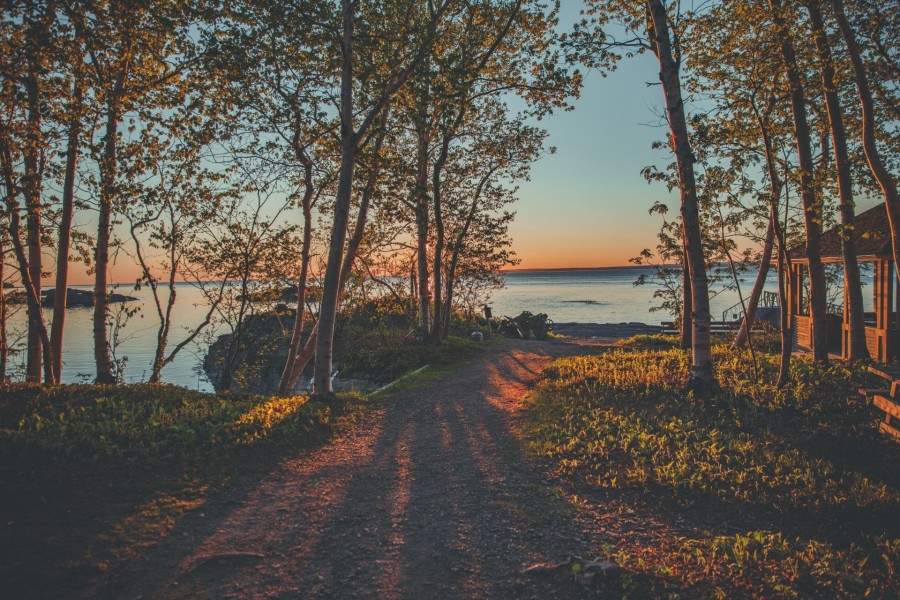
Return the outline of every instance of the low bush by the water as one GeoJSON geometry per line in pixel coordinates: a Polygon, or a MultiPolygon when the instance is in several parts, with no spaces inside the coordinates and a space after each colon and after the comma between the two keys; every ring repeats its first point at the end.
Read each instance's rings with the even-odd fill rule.
{"type": "Polygon", "coordinates": [[[630,347],[597,356],[562,359],[550,366],[531,406],[530,444],[578,483],[613,494],[632,493],[654,496],[672,504],[674,513],[690,514],[708,524],[703,535],[674,540],[651,561],[628,565],[641,572],[679,574],[681,584],[722,579],[712,587],[721,591],[749,586],[753,594],[791,596],[805,585],[842,596],[869,594],[886,598],[900,591],[894,572],[900,559],[900,448],[879,436],[875,412],[855,391],[865,380],[864,367],[837,361],[825,367],[795,356],[789,387],[775,388],[779,357],[757,352],[760,379],[756,381],[749,352],[730,352],[724,344],[713,349],[722,392],[708,400],[693,399],[685,390],[690,366],[690,353],[662,346],[650,338],[634,340],[630,347]]]}
{"type": "Polygon", "coordinates": [[[408,329],[361,329],[349,340],[339,342],[338,349],[340,360],[339,372],[341,377],[359,377],[382,383],[388,383],[425,365],[444,364],[457,361],[464,357],[480,350],[484,344],[475,343],[461,337],[452,336],[438,345],[425,344],[407,339],[408,329]]]}

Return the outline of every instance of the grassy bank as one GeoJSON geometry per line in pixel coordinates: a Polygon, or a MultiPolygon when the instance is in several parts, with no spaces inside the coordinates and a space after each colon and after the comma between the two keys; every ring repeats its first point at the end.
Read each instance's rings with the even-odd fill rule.
{"type": "MultiPolygon", "coordinates": [[[[824,368],[802,358],[794,361],[791,385],[781,390],[755,380],[749,355],[718,347],[714,351],[723,392],[710,400],[695,400],[684,393],[690,363],[688,353],[670,347],[666,339],[639,338],[625,349],[600,356],[564,359],[553,363],[532,403],[528,437],[533,450],[549,458],[566,477],[569,496],[591,510],[602,510],[607,523],[596,542],[602,556],[622,562],[629,574],[619,582],[623,592],[665,594],[674,589],[689,591],[691,596],[896,597],[900,592],[900,448],[877,433],[876,414],[855,392],[864,381],[864,368],[839,362],[824,368]]],[[[777,356],[764,353],[758,356],[762,382],[775,381],[777,356]]]]}
{"type": "Polygon", "coordinates": [[[365,407],[364,398],[346,394],[330,405],[310,401],[306,396],[273,399],[260,396],[205,394],[173,386],[159,385],[38,387],[23,385],[0,388],[0,509],[4,520],[0,541],[0,588],[11,597],[68,597],[87,592],[98,581],[118,571],[193,514],[213,514],[219,493],[225,488],[238,489],[266,475],[283,458],[302,448],[317,445],[353,424],[365,407]]]}

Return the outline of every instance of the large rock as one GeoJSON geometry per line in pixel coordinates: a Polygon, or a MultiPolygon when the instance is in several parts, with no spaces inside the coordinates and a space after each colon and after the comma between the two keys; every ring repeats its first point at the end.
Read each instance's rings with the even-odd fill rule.
{"type": "MultiPolygon", "coordinates": [[[[231,391],[245,393],[274,394],[277,390],[286,360],[296,312],[288,307],[281,311],[256,314],[248,318],[242,341],[236,350],[231,391]]],[[[232,339],[230,334],[220,335],[211,345],[203,361],[203,369],[216,391],[225,391],[221,385],[221,376],[232,339]]],[[[376,389],[382,385],[369,379],[340,377],[335,376],[332,382],[335,391],[356,391],[365,393],[376,389]]],[[[294,393],[304,393],[311,389],[312,361],[307,366],[306,377],[301,377],[294,389],[294,393]]],[[[303,338],[306,339],[312,326],[311,321],[303,338]]],[[[336,361],[333,367],[340,373],[339,365],[336,361]]]]}
{"type": "MultiPolygon", "coordinates": [[[[68,288],[66,295],[66,307],[90,307],[94,304],[92,291],[72,288],[68,288]]],[[[46,307],[53,307],[55,302],[55,288],[46,290],[43,293],[42,305],[46,307]]]]}

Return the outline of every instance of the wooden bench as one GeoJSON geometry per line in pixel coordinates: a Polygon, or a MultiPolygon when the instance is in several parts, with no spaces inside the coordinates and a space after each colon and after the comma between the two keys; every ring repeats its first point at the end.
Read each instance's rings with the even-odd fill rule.
{"type": "Polygon", "coordinates": [[[876,388],[866,388],[860,389],[860,393],[871,400],[874,406],[885,413],[885,418],[880,424],[880,431],[885,434],[900,442],[900,368],[893,366],[878,366],[872,365],[868,367],[869,372],[891,383],[890,389],[876,388]]]}
{"type": "MultiPolygon", "coordinates": [[[[714,335],[731,334],[737,331],[740,326],[740,321],[735,322],[719,321],[714,321],[710,323],[710,332],[714,335]]],[[[666,335],[676,335],[681,333],[680,328],[676,327],[675,323],[671,321],[666,321],[661,323],[661,329],[660,333],[666,335]]]]}

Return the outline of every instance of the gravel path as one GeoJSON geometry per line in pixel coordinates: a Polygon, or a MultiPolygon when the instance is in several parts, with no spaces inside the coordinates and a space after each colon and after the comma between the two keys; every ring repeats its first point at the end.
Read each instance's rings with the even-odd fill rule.
{"type": "Polygon", "coordinates": [[[350,435],[285,463],[253,489],[216,503],[160,544],[140,565],[101,592],[102,596],[120,598],[518,598],[573,597],[581,594],[576,586],[520,574],[524,566],[564,559],[568,554],[589,555],[587,538],[568,506],[554,495],[544,470],[527,460],[514,434],[522,410],[522,399],[550,359],[590,350],[572,343],[504,341],[451,376],[379,401],[350,435]]]}

